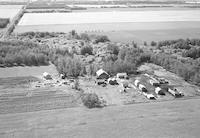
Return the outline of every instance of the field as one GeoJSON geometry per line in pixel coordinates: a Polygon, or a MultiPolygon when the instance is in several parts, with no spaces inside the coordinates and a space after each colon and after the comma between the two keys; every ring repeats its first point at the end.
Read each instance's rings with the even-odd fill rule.
{"type": "Polygon", "coordinates": [[[0,18],[8,18],[12,19],[20,10],[22,6],[23,5],[0,5],[0,18]]]}
{"type": "MultiPolygon", "coordinates": [[[[102,9],[98,10],[90,9],[82,12],[78,11],[70,13],[25,13],[14,30],[14,33],[21,33],[29,31],[40,31],[36,33],[31,32],[19,35],[11,35],[8,38],[8,46],[2,42],[2,63],[4,63],[0,68],[0,138],[6,138],[10,137],[21,138],[33,138],[38,137],[46,138],[79,137],[84,138],[101,137],[131,137],[154,138],[159,137],[174,138],[178,137],[185,138],[197,138],[200,134],[200,87],[193,84],[199,84],[198,79],[185,79],[184,73],[189,74],[191,70],[196,69],[191,76],[200,77],[198,73],[198,61],[191,59],[180,64],[178,59],[173,60],[165,54],[163,49],[159,49],[164,54],[154,58],[154,49],[159,50],[154,46],[149,45],[151,40],[157,41],[169,39],[188,38],[196,38],[200,37],[200,9],[192,9],[184,8],[175,10],[175,8],[158,9],[148,8],[143,10],[139,9],[130,10],[129,8],[115,11],[108,9],[102,9]],[[118,84],[114,85],[107,82],[100,86],[95,82],[104,80],[97,80],[95,73],[99,68],[105,69],[113,78],[118,73],[123,71],[128,73],[128,79],[116,78],[118,84]],[[22,57],[21,63],[26,55],[32,55],[31,59],[28,63],[35,61],[34,54],[31,50],[40,53],[48,53],[49,65],[41,64],[20,64],[16,61],[17,57],[22,57]],[[89,34],[99,34],[108,36],[111,42],[105,41],[105,37],[99,36],[80,35],[80,37],[73,31],[69,34],[51,34],[42,32],[68,32],[74,28],[78,33],[85,32],[89,34]],[[168,82],[159,86],[163,90],[164,95],[155,92],[157,86],[150,85],[150,81],[154,79],[162,78],[168,82]],[[90,109],[86,107],[85,101],[98,104],[101,100],[106,107],[90,109]],[[169,88],[174,88],[183,95],[175,96],[162,87],[169,88]],[[16,41],[18,40],[26,41],[40,44],[38,49],[32,45],[16,41]],[[134,83],[136,79],[147,88],[145,93],[141,87],[134,83]],[[92,97],[94,101],[85,98],[89,93],[95,93],[98,97],[92,97]],[[30,47],[24,55],[22,52],[15,52],[19,49],[26,50],[23,46],[30,47]],[[88,47],[94,51],[82,53],[82,48],[88,47]],[[175,71],[167,68],[163,63],[169,64],[175,71]],[[45,77],[44,72],[48,72],[52,78],[45,77]],[[148,98],[147,94],[154,96],[154,99],[148,98]],[[8,66],[12,63],[12,67],[4,67],[6,62],[8,66]],[[160,59],[162,63],[156,63],[156,59],[160,59]],[[139,42],[139,44],[129,43],[130,41],[139,42]],[[10,54],[4,61],[3,57],[6,57],[6,53],[10,54]],[[191,65],[191,68],[186,69],[187,65],[191,65]],[[111,41],[122,42],[126,43],[115,43],[111,41]],[[46,50],[41,46],[48,46],[46,50]],[[10,41],[16,42],[13,45],[10,41]],[[147,40],[147,45],[143,44],[147,40]]],[[[185,46],[186,42],[193,47],[197,46],[198,40],[193,41],[187,40],[179,44],[185,46]]],[[[170,48],[174,44],[167,46],[170,48]]]]}
{"type": "Polygon", "coordinates": [[[91,12],[63,13],[28,13],[23,16],[18,25],[20,26],[35,25],[43,25],[62,24],[80,24],[111,23],[117,23],[148,22],[163,22],[184,21],[200,21],[200,13],[198,10],[176,11],[172,11],[174,10],[170,11],[126,11],[122,12],[118,11],[114,12],[91,12]]]}
{"type": "Polygon", "coordinates": [[[122,106],[113,107],[113,106],[102,109],[96,109],[92,110],[83,108],[73,108],[52,110],[15,114],[0,115],[0,137],[4,138],[8,137],[23,138],[31,137],[29,138],[40,137],[46,138],[65,137],[78,137],[82,138],[95,137],[101,138],[104,137],[127,138],[131,136],[137,137],[150,138],[161,137],[172,138],[176,137],[187,138],[196,138],[200,135],[199,128],[200,116],[199,105],[200,99],[190,99],[186,100],[182,100],[163,102],[159,103],[145,104],[136,104],[132,105],[122,106]]]}
{"type": "Polygon", "coordinates": [[[74,92],[69,86],[64,85],[59,87],[53,85],[58,83],[53,80],[50,82],[45,82],[42,78],[42,73],[46,71],[50,73],[54,78],[58,78],[58,73],[53,65],[49,65],[51,66],[29,67],[18,67],[4,68],[0,68],[0,114],[17,113],[30,112],[44,110],[52,109],[56,109],[70,107],[75,107],[79,105],[78,101],[80,100],[79,98],[79,94],[74,92]],[[43,84],[46,86],[42,87],[38,87],[34,86],[37,84],[43,84]]]}
{"type": "Polygon", "coordinates": [[[200,35],[198,30],[200,30],[199,24],[200,22],[200,10],[198,9],[191,10],[186,8],[180,9],[168,9],[166,8],[162,10],[156,9],[154,10],[150,8],[145,10],[145,7],[144,10],[132,10],[128,11],[124,10],[112,11],[110,10],[106,11],[107,9],[103,12],[102,10],[94,12],[95,11],[87,12],[89,11],[84,12],[62,13],[30,13],[24,15],[16,28],[14,32],[19,33],[30,31],[41,31],[64,32],[68,32],[73,29],[79,32],[86,32],[92,34],[105,34],[109,36],[113,41],[118,41],[125,42],[134,40],[139,42],[143,41],[162,40],[166,39],[185,38],[189,37],[192,38],[198,38],[200,35]],[[121,39],[119,41],[119,35],[121,39]]]}

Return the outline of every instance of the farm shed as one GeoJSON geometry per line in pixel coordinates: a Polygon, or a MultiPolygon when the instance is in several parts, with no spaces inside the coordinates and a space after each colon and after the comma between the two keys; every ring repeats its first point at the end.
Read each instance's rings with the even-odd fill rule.
{"type": "Polygon", "coordinates": [[[154,79],[150,79],[149,81],[152,86],[159,86],[160,84],[160,82],[154,79]]]}
{"type": "Polygon", "coordinates": [[[143,92],[147,92],[147,90],[145,86],[141,84],[139,84],[139,89],[143,92]]]}
{"type": "Polygon", "coordinates": [[[49,73],[45,72],[44,71],[43,76],[46,80],[51,80],[52,78],[52,77],[49,73]]]}
{"type": "Polygon", "coordinates": [[[127,79],[128,77],[127,73],[117,73],[116,77],[117,75],[117,78],[122,79],[127,79]]]}
{"type": "Polygon", "coordinates": [[[155,89],[155,93],[161,95],[165,95],[164,91],[159,87],[156,87],[155,89]]]}
{"type": "Polygon", "coordinates": [[[102,69],[98,70],[96,73],[97,79],[108,79],[109,78],[109,74],[105,71],[102,69]]]}

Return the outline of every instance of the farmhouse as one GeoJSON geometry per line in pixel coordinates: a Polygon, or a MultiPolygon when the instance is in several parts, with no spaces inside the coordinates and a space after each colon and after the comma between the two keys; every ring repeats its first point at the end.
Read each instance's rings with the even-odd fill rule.
{"type": "Polygon", "coordinates": [[[105,71],[102,69],[98,70],[96,73],[97,79],[108,79],[109,78],[109,74],[105,71]]]}

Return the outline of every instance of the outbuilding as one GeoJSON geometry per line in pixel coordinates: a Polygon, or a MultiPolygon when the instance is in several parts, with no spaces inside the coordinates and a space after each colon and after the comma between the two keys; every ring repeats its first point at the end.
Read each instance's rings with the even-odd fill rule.
{"type": "Polygon", "coordinates": [[[118,85],[118,83],[116,79],[117,78],[109,78],[108,81],[109,84],[112,85],[118,85]]]}
{"type": "Polygon", "coordinates": [[[116,77],[117,75],[117,78],[122,79],[128,79],[128,77],[127,73],[117,73],[116,77]]]}
{"type": "Polygon", "coordinates": [[[98,70],[96,73],[97,79],[103,79],[107,80],[109,78],[109,74],[107,72],[102,69],[98,70]]]}
{"type": "Polygon", "coordinates": [[[156,87],[155,89],[155,93],[161,95],[165,95],[164,91],[159,87],[156,87]]]}

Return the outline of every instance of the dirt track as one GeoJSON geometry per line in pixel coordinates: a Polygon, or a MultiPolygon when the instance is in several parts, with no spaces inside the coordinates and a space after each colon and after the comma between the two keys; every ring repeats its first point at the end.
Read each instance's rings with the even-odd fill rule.
{"type": "Polygon", "coordinates": [[[178,137],[185,138],[192,137],[197,138],[200,134],[200,103],[200,98],[195,99],[179,100],[162,102],[154,103],[150,103],[138,104],[123,106],[113,106],[101,109],[94,109],[90,110],[82,107],[80,108],[74,108],[44,111],[15,114],[0,115],[0,138],[9,137],[23,138],[30,137],[51,137],[53,138],[58,137],[79,137],[83,138],[94,137],[141,137],[145,138],[166,137],[176,138],[178,137]]]}

